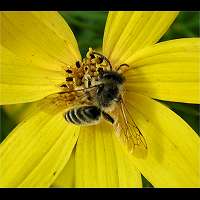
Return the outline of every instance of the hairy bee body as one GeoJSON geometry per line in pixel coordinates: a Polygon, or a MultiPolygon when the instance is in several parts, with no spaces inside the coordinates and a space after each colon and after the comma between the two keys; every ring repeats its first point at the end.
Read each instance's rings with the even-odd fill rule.
{"type": "Polygon", "coordinates": [[[116,72],[112,71],[104,71],[99,78],[98,83],[96,87],[96,91],[92,96],[91,94],[90,99],[91,97],[93,102],[91,106],[86,106],[76,107],[72,108],[65,113],[65,117],[66,121],[77,125],[91,125],[96,124],[100,121],[101,115],[106,120],[113,124],[115,120],[104,110],[110,109],[110,108],[113,104],[114,101],[117,102],[119,98],[120,92],[120,88],[122,84],[124,81],[124,77],[120,74],[116,72]]]}
{"type": "Polygon", "coordinates": [[[113,71],[105,71],[100,78],[99,82],[103,84],[99,85],[97,91],[96,96],[96,100],[98,104],[98,106],[102,109],[104,109],[112,105],[114,101],[118,101],[120,94],[120,88],[122,84],[123,84],[125,79],[122,75],[117,72],[113,71]]]}

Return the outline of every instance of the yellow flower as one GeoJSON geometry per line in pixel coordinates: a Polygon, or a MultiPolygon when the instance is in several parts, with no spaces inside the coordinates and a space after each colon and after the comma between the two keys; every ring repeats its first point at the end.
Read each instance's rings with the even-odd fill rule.
{"type": "Polygon", "coordinates": [[[66,75],[65,70],[67,66],[75,67],[75,63],[81,59],[77,43],[72,32],[67,24],[57,12],[0,12],[1,29],[0,62],[1,71],[0,84],[1,90],[0,101],[1,105],[30,102],[34,102],[32,111],[9,135],[0,146],[0,187],[138,187],[142,187],[141,173],[156,187],[200,187],[199,162],[199,153],[200,141],[196,133],[176,114],[154,99],[188,103],[199,103],[199,60],[200,42],[199,38],[176,39],[171,41],[161,42],[156,44],[176,18],[178,12],[109,12],[104,34],[102,54],[107,57],[115,68],[125,62],[131,68],[124,73],[126,80],[125,84],[127,108],[145,138],[148,149],[147,157],[139,158],[127,152],[118,140],[110,124],[103,122],[95,126],[83,127],[67,124],[63,116],[64,106],[60,101],[53,101],[44,97],[64,91],[61,85],[65,81],[66,75]]]}

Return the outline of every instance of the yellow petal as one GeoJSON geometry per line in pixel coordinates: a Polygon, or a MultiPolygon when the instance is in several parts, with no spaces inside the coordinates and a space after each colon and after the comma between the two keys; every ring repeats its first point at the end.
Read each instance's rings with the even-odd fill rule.
{"type": "Polygon", "coordinates": [[[121,145],[117,143],[117,139],[113,132],[112,127],[104,123],[96,126],[88,127],[82,127],[80,131],[80,135],[76,146],[75,157],[75,187],[142,187],[141,176],[138,170],[130,163],[125,154],[122,150],[121,145]]]}
{"type": "Polygon", "coordinates": [[[109,13],[108,18],[106,24],[103,43],[103,54],[107,56],[112,62],[113,66],[118,66],[123,63],[128,57],[138,50],[153,44],[157,42],[168,29],[175,19],[178,13],[179,12],[159,11],[150,12],[148,11],[134,11],[136,12],[131,11],[127,12],[128,11],[124,11],[118,12],[114,11],[109,13]]]}
{"type": "Polygon", "coordinates": [[[70,158],[63,170],[61,171],[59,175],[54,182],[51,187],[66,188],[73,188],[75,185],[75,160],[74,162],[75,155],[75,151],[72,151],[70,158]]]}
{"type": "Polygon", "coordinates": [[[156,187],[200,187],[200,159],[199,154],[200,140],[198,136],[186,122],[185,122],[177,115],[165,106],[158,102],[147,97],[130,92],[126,98],[127,107],[132,114],[134,120],[145,138],[147,143],[148,153],[146,159],[139,159],[133,156],[129,155],[129,157],[134,164],[145,177],[148,180],[156,187]]]}
{"type": "Polygon", "coordinates": [[[56,70],[61,70],[63,66],[75,64],[76,61],[80,59],[80,55],[77,43],[73,34],[71,30],[63,18],[56,12],[23,12],[17,11],[19,12],[1,12],[0,16],[1,28],[1,36],[0,41],[1,45],[10,51],[17,56],[27,61],[43,68],[51,69],[56,70]]]}
{"type": "Polygon", "coordinates": [[[67,162],[77,140],[79,133],[79,127],[70,126],[64,119],[62,111],[57,107],[44,103],[46,104],[38,104],[35,109],[30,118],[27,118],[16,127],[3,142],[0,146],[0,161],[1,165],[0,172],[0,187],[49,187],[54,181],[67,162]]]}
{"type": "Polygon", "coordinates": [[[0,104],[9,104],[29,102],[38,100],[50,94],[55,93],[60,91],[58,84],[61,84],[65,79],[64,68],[68,65],[74,65],[76,61],[80,59],[80,55],[76,41],[69,27],[62,17],[56,12],[1,12],[0,15],[1,26],[0,49],[0,66],[1,70],[0,83],[1,92],[0,99],[0,104]]]}
{"type": "Polygon", "coordinates": [[[10,51],[4,47],[0,46],[0,54],[2,57],[0,60],[0,68],[1,72],[0,77],[0,87],[1,91],[0,98],[0,104],[9,104],[29,102],[33,101],[38,100],[45,97],[50,94],[55,93],[60,91],[58,85],[62,83],[65,79],[64,73],[62,72],[55,71],[42,68],[27,62],[18,57],[10,51]]]}
{"type": "Polygon", "coordinates": [[[182,102],[189,103],[200,103],[200,93],[199,95],[200,88],[199,84],[200,80],[200,75],[199,77],[200,70],[199,66],[200,58],[200,38],[188,38],[186,39],[180,39],[163,42],[157,44],[137,52],[133,55],[126,61],[130,66],[130,70],[128,70],[126,74],[127,80],[127,90],[131,90],[149,96],[153,98],[170,101],[182,102]]]}

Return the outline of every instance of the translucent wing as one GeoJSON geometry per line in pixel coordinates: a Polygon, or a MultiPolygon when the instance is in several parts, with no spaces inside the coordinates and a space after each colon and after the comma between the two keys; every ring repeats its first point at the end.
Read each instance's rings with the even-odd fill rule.
{"type": "Polygon", "coordinates": [[[144,158],[147,154],[147,145],[144,137],[134,121],[133,118],[126,107],[126,106],[123,101],[123,99],[122,99],[117,103],[117,107],[114,112],[114,113],[117,119],[116,120],[114,124],[115,131],[118,137],[122,143],[126,146],[128,151],[132,154],[137,157],[144,158]]]}
{"type": "Polygon", "coordinates": [[[81,89],[69,91],[65,91],[54,94],[47,97],[46,96],[46,101],[50,101],[57,106],[59,106],[65,109],[68,109],[73,107],[76,106],[91,105],[93,102],[94,101],[92,97],[94,97],[94,95],[96,91],[97,87],[96,86],[94,87],[81,89]]]}

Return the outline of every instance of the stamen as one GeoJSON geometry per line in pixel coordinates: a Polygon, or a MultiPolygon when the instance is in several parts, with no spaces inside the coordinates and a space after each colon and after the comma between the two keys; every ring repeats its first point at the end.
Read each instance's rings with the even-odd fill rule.
{"type": "Polygon", "coordinates": [[[103,72],[104,72],[103,68],[99,67],[98,70],[97,70],[101,78],[103,76],[103,72]]]}
{"type": "Polygon", "coordinates": [[[76,61],[76,67],[78,68],[82,67],[81,66],[79,61],[76,61]]]}
{"type": "Polygon", "coordinates": [[[95,58],[94,54],[90,54],[90,58],[93,59],[95,58]]]}
{"type": "Polygon", "coordinates": [[[65,84],[63,84],[59,87],[67,87],[67,85],[65,84]]]}
{"type": "Polygon", "coordinates": [[[87,56],[85,57],[90,59],[92,55],[93,56],[94,56],[93,53],[93,49],[91,48],[89,48],[89,50],[86,55],[87,56]]]}
{"type": "Polygon", "coordinates": [[[71,74],[72,72],[72,70],[68,69],[67,68],[66,72],[71,74]]]}
{"type": "MultiPolygon", "coordinates": [[[[74,66],[66,66],[65,70],[67,74],[67,76],[65,80],[66,82],[59,86],[62,87],[64,92],[70,92],[76,90],[78,89],[76,88],[88,89],[99,84],[99,81],[103,75],[105,71],[109,71],[110,69],[112,72],[112,66],[109,60],[105,56],[100,53],[96,52],[91,48],[89,48],[89,50],[86,55],[87,56],[81,60],[83,61],[76,61],[74,66]]],[[[123,70],[129,66],[127,64],[123,64],[118,67],[119,73],[123,70]]]]}
{"type": "Polygon", "coordinates": [[[66,81],[73,81],[73,77],[68,77],[67,76],[66,81]]]}
{"type": "Polygon", "coordinates": [[[106,60],[106,61],[109,65],[110,67],[111,72],[112,70],[112,66],[110,62],[106,57],[101,54],[97,52],[92,53],[98,55],[101,57],[105,60],[106,60]]]}
{"type": "Polygon", "coordinates": [[[97,71],[100,73],[103,72],[103,68],[101,67],[99,67],[97,71]]]}
{"type": "Polygon", "coordinates": [[[101,64],[103,62],[103,58],[102,57],[98,57],[97,62],[99,64],[101,64]]]}

